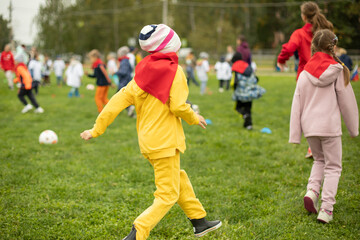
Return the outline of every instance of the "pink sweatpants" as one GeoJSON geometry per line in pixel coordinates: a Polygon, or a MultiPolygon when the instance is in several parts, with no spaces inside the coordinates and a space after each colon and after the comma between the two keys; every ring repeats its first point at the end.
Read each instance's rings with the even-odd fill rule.
{"type": "Polygon", "coordinates": [[[333,205],[336,203],[335,198],[337,191],[339,179],[341,175],[342,167],[342,149],[341,136],[337,137],[308,137],[307,140],[313,153],[314,161],[310,176],[307,187],[308,190],[312,189],[320,194],[320,189],[323,180],[322,198],[321,199],[322,201],[321,208],[325,209],[329,211],[333,211],[333,205]]]}

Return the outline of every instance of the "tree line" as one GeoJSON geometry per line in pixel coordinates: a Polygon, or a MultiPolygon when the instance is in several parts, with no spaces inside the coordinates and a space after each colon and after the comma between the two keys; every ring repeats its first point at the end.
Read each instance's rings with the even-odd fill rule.
{"type": "MultiPolygon", "coordinates": [[[[210,0],[196,0],[168,0],[168,12],[167,19],[170,26],[174,28],[181,38],[187,42],[187,46],[199,51],[207,51],[211,53],[224,53],[227,45],[235,45],[235,39],[240,34],[245,35],[253,49],[259,49],[278,48],[283,42],[288,40],[292,32],[303,25],[300,15],[300,5],[302,1],[286,0],[275,1],[259,0],[252,1],[246,0],[210,0]]],[[[73,1],[63,0],[48,0],[40,8],[36,21],[40,30],[35,44],[45,51],[57,53],[70,52],[82,54],[94,48],[106,52],[113,51],[123,45],[128,45],[129,38],[137,38],[139,32],[144,25],[151,23],[162,23],[163,1],[153,0],[77,0],[73,1]]],[[[338,36],[342,47],[350,49],[360,49],[360,1],[333,1],[329,0],[317,2],[327,17],[334,25],[334,31],[338,36]]]]}

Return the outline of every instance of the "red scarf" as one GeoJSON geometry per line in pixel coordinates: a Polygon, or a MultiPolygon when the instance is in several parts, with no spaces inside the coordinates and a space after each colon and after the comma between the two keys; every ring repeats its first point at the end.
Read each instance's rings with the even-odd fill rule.
{"type": "Polygon", "coordinates": [[[144,91],[150,94],[161,101],[164,105],[169,98],[170,91],[173,81],[175,77],[178,66],[178,57],[176,53],[164,53],[156,52],[146,57],[136,66],[135,71],[135,75],[134,79],[138,86],[144,91]]]}
{"type": "Polygon", "coordinates": [[[238,72],[238,73],[242,74],[244,73],[246,69],[249,65],[247,62],[240,60],[236,61],[235,63],[233,63],[232,67],[232,71],[238,72]]]}
{"type": "Polygon", "coordinates": [[[103,63],[101,59],[100,58],[96,60],[92,65],[92,69],[94,69],[100,65],[104,64],[103,63]]]}
{"type": "Polygon", "coordinates": [[[125,56],[121,57],[119,57],[118,60],[120,62],[125,59],[129,59],[129,57],[125,56]]]}

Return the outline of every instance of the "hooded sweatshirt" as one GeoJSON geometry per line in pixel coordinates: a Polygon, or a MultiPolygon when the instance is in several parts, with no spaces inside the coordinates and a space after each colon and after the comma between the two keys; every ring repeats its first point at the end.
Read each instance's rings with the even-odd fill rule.
{"type": "Polygon", "coordinates": [[[290,124],[290,143],[300,143],[301,135],[303,132],[305,137],[319,136],[326,137],[334,137],[342,135],[341,126],[341,114],[349,132],[350,136],[354,137],[358,135],[359,123],[359,114],[356,99],[351,84],[344,86],[343,67],[338,63],[328,54],[321,52],[316,52],[305,66],[299,77],[292,104],[290,124]]]}
{"type": "Polygon", "coordinates": [[[283,64],[293,55],[295,51],[298,51],[299,57],[299,64],[297,74],[297,80],[300,74],[303,70],[305,65],[311,57],[311,42],[313,37],[312,28],[312,24],[306,23],[303,27],[294,31],[290,38],[289,42],[282,45],[282,49],[278,57],[277,62],[283,64]]]}

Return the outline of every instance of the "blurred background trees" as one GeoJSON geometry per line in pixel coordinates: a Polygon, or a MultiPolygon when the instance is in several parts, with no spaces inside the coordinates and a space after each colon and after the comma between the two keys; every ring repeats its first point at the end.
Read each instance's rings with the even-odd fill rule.
{"type": "MultiPolygon", "coordinates": [[[[300,16],[300,5],[302,1],[286,0],[253,0],[167,0],[167,24],[174,28],[187,46],[193,48],[197,51],[207,51],[211,53],[224,53],[227,45],[235,45],[235,39],[240,34],[245,34],[252,48],[257,49],[274,49],[280,46],[283,42],[288,40],[291,33],[297,28],[303,25],[300,16]]],[[[122,45],[130,45],[137,42],[138,33],[145,24],[159,23],[163,21],[163,14],[164,2],[159,0],[48,0],[41,8],[36,20],[40,28],[36,44],[45,51],[51,49],[57,53],[64,52],[73,52],[83,54],[94,47],[106,52],[115,50],[122,45]]],[[[360,1],[345,1],[330,0],[317,2],[330,21],[334,24],[336,33],[339,37],[341,46],[350,49],[360,49],[360,1]]]]}

